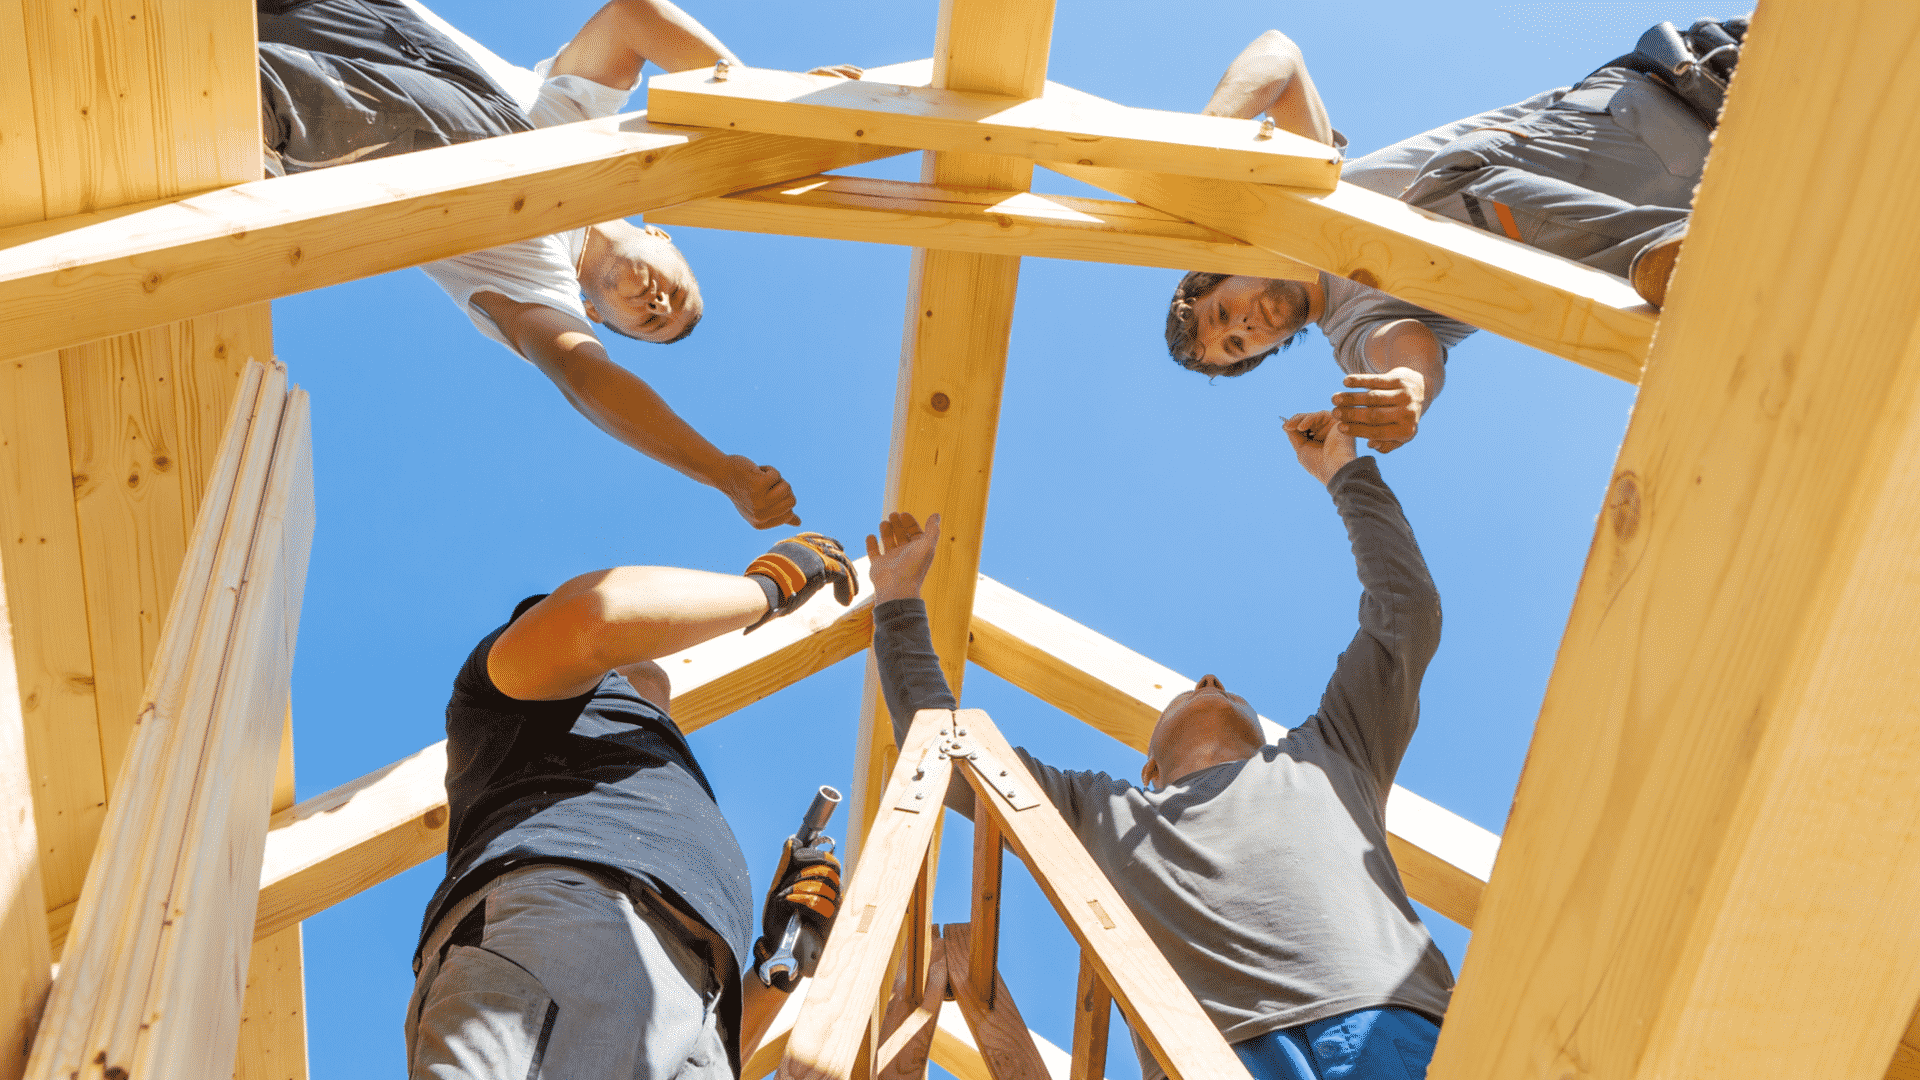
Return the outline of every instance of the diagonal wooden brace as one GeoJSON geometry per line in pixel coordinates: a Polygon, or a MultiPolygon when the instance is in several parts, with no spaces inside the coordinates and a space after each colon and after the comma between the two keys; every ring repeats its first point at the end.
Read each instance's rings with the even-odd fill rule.
{"type": "Polygon", "coordinates": [[[875,1002],[879,999],[908,906],[942,812],[953,764],[935,751],[937,743],[952,726],[953,714],[943,710],[924,710],[916,715],[843,899],[842,912],[828,938],[809,994],[797,1020],[778,1074],[781,1080],[846,1079],[853,1077],[875,1002]]]}

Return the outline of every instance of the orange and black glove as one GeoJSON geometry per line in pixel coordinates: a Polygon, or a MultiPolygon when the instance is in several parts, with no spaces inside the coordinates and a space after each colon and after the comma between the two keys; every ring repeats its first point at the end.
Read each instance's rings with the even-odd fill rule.
{"type": "Polygon", "coordinates": [[[759,583],[768,596],[768,613],[745,630],[749,633],[769,620],[795,610],[823,586],[832,582],[835,599],[843,606],[850,605],[859,588],[856,571],[837,540],[809,531],[780,542],[750,565],[744,573],[759,583]]]}
{"type": "Polygon", "coordinates": [[[790,917],[798,913],[804,930],[793,950],[799,970],[795,975],[776,975],[771,984],[775,990],[791,991],[801,977],[812,975],[840,905],[841,891],[841,870],[839,861],[829,850],[813,847],[796,848],[792,837],[788,838],[764,904],[762,934],[752,947],[756,970],[778,950],[790,917]]]}

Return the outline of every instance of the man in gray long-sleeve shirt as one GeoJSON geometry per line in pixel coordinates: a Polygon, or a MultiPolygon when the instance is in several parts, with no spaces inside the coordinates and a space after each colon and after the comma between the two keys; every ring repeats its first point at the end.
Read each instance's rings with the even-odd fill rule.
{"type": "MultiPolygon", "coordinates": [[[[1302,466],[1326,484],[1350,536],[1363,591],[1358,632],[1341,657],[1313,716],[1268,745],[1254,709],[1210,674],[1167,706],[1153,732],[1140,786],[1101,773],[1061,771],[1016,751],[1220,1030],[1259,1080],[1364,1080],[1423,1076],[1452,987],[1451,971],[1409,903],[1388,848],[1383,810],[1397,769],[1418,721],[1420,679],[1439,642],[1440,602],[1409,525],[1371,457],[1356,459],[1353,440],[1326,412],[1294,417],[1285,424],[1302,466]]],[[[898,741],[918,709],[956,707],[932,649],[919,589],[937,548],[938,516],[922,531],[910,515],[895,514],[867,541],[876,596],[874,650],[898,741]]],[[[972,794],[963,781],[949,790],[948,802],[970,815],[972,794]]],[[[1142,1066],[1150,1080],[1160,1071],[1143,1052],[1142,1066]]]]}

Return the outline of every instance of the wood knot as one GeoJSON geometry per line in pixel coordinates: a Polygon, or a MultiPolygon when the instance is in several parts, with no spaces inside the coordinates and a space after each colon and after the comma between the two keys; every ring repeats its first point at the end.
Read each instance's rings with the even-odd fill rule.
{"type": "Polygon", "coordinates": [[[444,807],[434,807],[426,812],[423,818],[423,822],[428,829],[440,829],[446,825],[448,818],[448,809],[444,807]]]}
{"type": "Polygon", "coordinates": [[[152,463],[157,470],[164,471],[170,468],[172,463],[169,457],[163,455],[154,457],[152,463]]]}
{"type": "Polygon", "coordinates": [[[945,392],[935,392],[930,399],[930,404],[933,410],[938,413],[945,413],[950,407],[950,397],[945,392]]]}
{"type": "Polygon", "coordinates": [[[511,206],[511,212],[518,213],[523,209],[526,201],[524,196],[515,198],[511,206]]]}
{"type": "Polygon", "coordinates": [[[1379,289],[1380,285],[1378,277],[1366,268],[1360,268],[1348,275],[1349,280],[1369,288],[1379,289]]]}
{"type": "Polygon", "coordinates": [[[83,473],[76,473],[72,475],[72,486],[77,491],[84,487],[89,481],[88,475],[83,473]]]}
{"type": "Polygon", "coordinates": [[[157,290],[160,286],[163,280],[161,275],[157,272],[147,276],[142,282],[142,287],[145,292],[151,293],[157,290]]]}
{"type": "Polygon", "coordinates": [[[854,132],[855,138],[864,137],[864,129],[858,129],[854,132]]]}
{"type": "Polygon", "coordinates": [[[142,477],[136,470],[127,476],[126,483],[129,488],[138,488],[142,477]]]}
{"type": "Polygon", "coordinates": [[[303,260],[303,249],[299,247],[292,248],[288,255],[288,261],[290,266],[297,266],[299,262],[303,260]]]}
{"type": "Polygon", "coordinates": [[[1637,476],[1630,469],[1617,475],[1609,487],[1607,498],[1607,513],[1617,540],[1622,543],[1629,541],[1636,535],[1640,521],[1642,499],[1637,476]]]}
{"type": "Polygon", "coordinates": [[[105,1069],[103,1074],[106,1080],[126,1080],[129,1074],[125,1068],[117,1065],[112,1065],[105,1069]]]}

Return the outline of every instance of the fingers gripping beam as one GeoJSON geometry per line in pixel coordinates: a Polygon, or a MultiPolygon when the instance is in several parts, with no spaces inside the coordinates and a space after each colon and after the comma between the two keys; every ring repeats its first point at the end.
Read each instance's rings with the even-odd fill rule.
{"type": "Polygon", "coordinates": [[[842,912],[826,942],[814,984],[797,1020],[778,1074],[781,1080],[851,1079],[913,891],[939,820],[952,768],[951,761],[933,751],[944,729],[951,730],[954,715],[943,710],[922,710],[914,719],[880,804],[880,809],[845,894],[842,912]]]}

